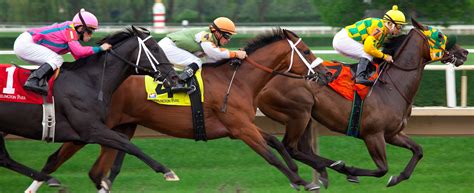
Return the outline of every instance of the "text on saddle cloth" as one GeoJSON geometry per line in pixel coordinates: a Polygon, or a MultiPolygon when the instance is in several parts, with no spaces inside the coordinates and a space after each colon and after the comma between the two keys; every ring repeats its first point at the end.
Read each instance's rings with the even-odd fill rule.
{"type": "MultiPolygon", "coordinates": [[[[160,84],[159,82],[155,82],[153,78],[148,76],[145,76],[145,86],[147,94],[147,100],[150,100],[155,102],[159,104],[167,105],[184,106],[191,106],[191,101],[188,94],[184,93],[174,93],[172,98],[169,98],[169,97],[168,93],[158,94],[156,92],[155,88],[160,84]]],[[[204,86],[201,74],[201,70],[198,70],[195,75],[198,81],[200,90],[201,90],[201,102],[204,102],[204,86]]]]}
{"type": "MultiPolygon", "coordinates": [[[[334,79],[331,83],[327,84],[334,90],[338,93],[345,98],[349,100],[354,100],[354,91],[356,91],[363,101],[370,90],[370,87],[363,85],[359,84],[355,84],[354,75],[351,71],[351,64],[345,64],[338,62],[323,61],[325,62],[321,63],[334,75],[334,79]]],[[[378,77],[379,65],[377,64],[372,64],[375,68],[369,78],[369,80],[374,80],[378,77]]]]}
{"type": "MultiPolygon", "coordinates": [[[[38,94],[24,89],[23,86],[31,73],[30,69],[26,69],[10,64],[0,64],[0,84],[1,90],[0,97],[0,101],[11,102],[23,103],[34,104],[43,104],[44,102],[42,96],[38,94]]],[[[49,87],[48,92],[47,102],[52,102],[52,90],[54,82],[54,78],[51,78],[48,82],[49,87]]]]}

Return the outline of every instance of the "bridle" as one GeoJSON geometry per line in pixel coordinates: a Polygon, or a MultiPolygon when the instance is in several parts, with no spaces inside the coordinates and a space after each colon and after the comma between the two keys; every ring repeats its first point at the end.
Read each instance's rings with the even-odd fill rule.
{"type": "MultiPolygon", "coordinates": [[[[430,63],[432,63],[438,61],[442,61],[446,60],[450,58],[455,58],[451,60],[455,62],[457,59],[453,56],[455,55],[450,55],[448,51],[442,48],[440,48],[443,52],[444,57],[436,60],[431,60],[423,63],[412,68],[405,68],[398,65],[394,62],[390,65],[394,67],[403,71],[411,71],[416,70],[421,67],[419,66],[424,66],[430,63]]],[[[428,43],[429,41],[433,42],[435,41],[429,38],[418,29],[417,28],[413,28],[413,30],[420,35],[423,39],[423,44],[428,46],[428,49],[430,49],[428,43]]],[[[408,99],[400,90],[397,85],[398,84],[393,84],[393,85],[396,90],[408,104],[412,104],[413,101],[408,99]]],[[[392,82],[393,83],[394,82],[392,78],[389,73],[385,73],[392,82]]],[[[397,54],[401,52],[400,48],[397,54]]]]}
{"type": "Polygon", "coordinates": [[[323,59],[319,58],[319,57],[310,63],[307,60],[301,53],[297,47],[297,45],[301,42],[302,42],[300,37],[296,42],[297,43],[293,43],[290,39],[287,39],[288,42],[291,48],[291,57],[289,66],[287,70],[283,72],[276,71],[273,69],[267,67],[258,63],[252,59],[248,57],[244,59],[244,60],[258,68],[271,74],[276,75],[280,75],[292,78],[301,79],[312,78],[316,72],[313,69],[323,62],[323,59]],[[309,70],[307,75],[303,76],[296,75],[289,73],[293,65],[294,59],[294,53],[296,52],[298,56],[309,70]]]}
{"type": "MultiPolygon", "coordinates": [[[[107,52],[110,53],[114,56],[118,58],[127,64],[135,68],[136,74],[140,70],[154,75],[152,76],[156,79],[166,78],[169,74],[169,72],[167,72],[163,78],[161,71],[159,71],[156,67],[156,66],[161,64],[160,63],[151,52],[148,48],[145,43],[145,42],[153,37],[150,34],[149,36],[143,39],[137,36],[137,40],[139,45],[139,49],[136,62],[134,63],[133,63],[126,59],[122,57],[122,56],[112,49],[107,52]],[[142,49],[145,54],[146,55],[149,62],[153,69],[154,70],[151,70],[145,67],[140,66],[140,59],[139,59],[142,53],[142,49]]],[[[161,62],[164,64],[166,63],[161,62]]]]}
{"type": "MultiPolygon", "coordinates": [[[[107,63],[107,59],[108,53],[116,57],[122,61],[126,64],[135,68],[136,73],[138,73],[138,69],[139,70],[152,74],[155,79],[161,79],[166,82],[166,78],[170,75],[171,70],[167,72],[166,73],[163,77],[161,71],[154,66],[160,64],[148,48],[145,43],[145,42],[153,37],[150,34],[149,36],[143,39],[137,36],[137,38],[139,49],[137,60],[135,64],[131,62],[123,57],[118,53],[115,50],[111,49],[106,52],[105,59],[103,65],[102,75],[99,94],[98,96],[98,100],[103,101],[103,91],[102,91],[105,74],[105,71],[107,63]],[[140,61],[140,58],[142,50],[143,50],[149,61],[151,66],[152,66],[153,70],[143,67],[139,65],[140,61]]],[[[116,47],[117,48],[119,47],[124,44],[121,44],[116,47]]],[[[162,62],[161,64],[168,64],[162,62]]]]}

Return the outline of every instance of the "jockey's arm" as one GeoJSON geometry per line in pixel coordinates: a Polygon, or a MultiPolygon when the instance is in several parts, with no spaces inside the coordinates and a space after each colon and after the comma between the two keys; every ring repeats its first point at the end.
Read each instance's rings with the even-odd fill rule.
{"type": "Polygon", "coordinates": [[[204,52],[208,57],[209,58],[211,58],[216,61],[224,59],[234,58],[236,57],[236,53],[225,48],[221,48],[216,46],[213,42],[207,41],[205,42],[201,42],[201,44],[200,44],[204,52]]]}
{"type": "Polygon", "coordinates": [[[376,46],[377,45],[379,40],[378,40],[373,36],[369,36],[365,39],[364,44],[364,51],[369,54],[377,58],[381,58],[384,59],[385,55],[384,53],[379,50],[376,46]]]}
{"type": "Polygon", "coordinates": [[[75,59],[77,59],[89,56],[96,53],[101,51],[101,48],[97,46],[96,47],[88,46],[83,46],[79,43],[80,42],[75,40],[73,41],[69,41],[68,44],[70,51],[72,55],[75,59]]]}

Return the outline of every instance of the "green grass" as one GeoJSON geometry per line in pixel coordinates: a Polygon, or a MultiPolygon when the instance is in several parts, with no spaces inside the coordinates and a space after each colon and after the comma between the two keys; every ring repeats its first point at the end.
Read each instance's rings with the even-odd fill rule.
{"type": "MultiPolygon", "coordinates": [[[[127,156],[122,172],[117,179],[113,191],[117,193],[157,193],[161,192],[172,193],[190,193],[195,192],[204,193],[225,192],[282,193],[295,192],[289,187],[288,180],[278,171],[267,163],[240,141],[226,139],[214,140],[207,143],[171,138],[139,139],[133,141],[147,153],[175,171],[181,178],[181,182],[165,182],[160,174],[156,174],[144,164],[134,157],[127,156]]],[[[404,167],[412,154],[407,150],[388,146],[388,153],[389,173],[381,178],[362,177],[359,184],[353,184],[345,181],[345,177],[330,170],[330,188],[320,192],[335,193],[346,192],[375,193],[383,192],[394,193],[404,192],[411,193],[442,192],[472,193],[474,181],[474,137],[413,137],[417,142],[424,147],[424,156],[410,179],[392,188],[386,188],[385,185],[390,175],[397,175],[404,167]]],[[[74,192],[88,193],[96,191],[87,176],[88,170],[93,163],[98,153],[98,145],[89,145],[58,170],[54,175],[74,192]]],[[[354,165],[371,169],[375,167],[362,141],[347,137],[322,136],[320,140],[320,154],[330,158],[345,160],[348,165],[354,165]]],[[[12,157],[33,168],[41,168],[48,155],[54,151],[59,145],[27,140],[11,140],[6,142],[12,157]]],[[[30,179],[0,167],[0,193],[21,192],[30,184],[30,179]]],[[[310,168],[300,164],[300,175],[304,178],[310,180],[312,173],[310,168]]],[[[44,186],[39,192],[54,192],[58,190],[44,186]]]]}

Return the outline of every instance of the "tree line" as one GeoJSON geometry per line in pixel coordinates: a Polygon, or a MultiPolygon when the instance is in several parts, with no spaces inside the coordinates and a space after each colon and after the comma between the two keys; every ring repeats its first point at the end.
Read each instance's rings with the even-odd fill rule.
{"type": "MultiPolygon", "coordinates": [[[[335,26],[343,26],[354,22],[364,17],[382,17],[384,12],[390,9],[393,4],[398,4],[399,8],[409,17],[412,16],[425,21],[431,21],[437,24],[449,25],[454,24],[467,24],[474,23],[474,0],[432,0],[428,1],[424,0],[162,0],[166,8],[166,23],[179,23],[183,20],[187,20],[192,23],[206,23],[219,16],[226,16],[240,23],[256,23],[269,22],[276,23],[317,24],[335,26]]],[[[0,0],[0,23],[10,23],[23,24],[68,21],[82,8],[91,11],[99,18],[100,22],[113,23],[152,23],[152,9],[155,0],[97,0],[93,1],[87,0],[0,0]]]]}

